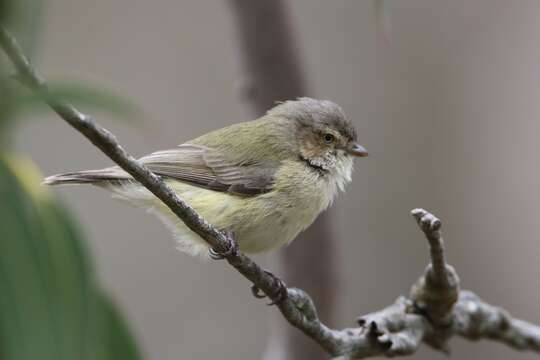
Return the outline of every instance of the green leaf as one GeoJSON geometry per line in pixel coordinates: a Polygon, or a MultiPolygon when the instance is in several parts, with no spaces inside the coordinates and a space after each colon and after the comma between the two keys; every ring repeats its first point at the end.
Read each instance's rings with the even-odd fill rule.
{"type": "Polygon", "coordinates": [[[80,235],[65,209],[57,203],[39,183],[41,178],[27,159],[1,157],[0,162],[0,227],[2,234],[0,241],[0,360],[36,359],[44,360],[101,359],[116,359],[129,360],[140,359],[139,353],[121,317],[106,298],[97,284],[80,235]]]}
{"type": "Polygon", "coordinates": [[[106,355],[108,359],[140,359],[141,356],[132,338],[127,330],[127,325],[114,304],[111,300],[104,296],[102,299],[102,310],[104,314],[106,332],[104,337],[106,341],[105,346],[107,353],[106,355]]]}
{"type": "Polygon", "coordinates": [[[132,102],[112,91],[82,84],[66,83],[68,84],[50,84],[47,91],[38,92],[19,96],[16,100],[16,104],[20,107],[25,107],[44,104],[46,102],[59,102],[63,101],[71,103],[78,107],[84,107],[107,112],[119,118],[134,121],[139,124],[142,124],[141,109],[132,102]]]}
{"type": "MultiPolygon", "coordinates": [[[[5,148],[12,142],[11,129],[14,123],[13,117],[14,103],[15,98],[14,93],[8,83],[2,81],[0,76],[0,149],[5,148]]],[[[4,70],[0,67],[0,73],[4,70]]]]}
{"type": "Polygon", "coordinates": [[[41,22],[41,15],[43,8],[43,4],[42,0],[0,0],[0,21],[10,29],[27,55],[33,55],[35,50],[41,22]]]}
{"type": "MultiPolygon", "coordinates": [[[[0,22],[9,29],[17,38],[26,53],[32,55],[37,41],[38,33],[42,10],[42,0],[0,0],[0,22]]],[[[0,148],[5,148],[9,146],[13,137],[10,135],[14,120],[13,114],[15,94],[11,83],[4,80],[11,70],[11,65],[0,55],[0,148]]]]}

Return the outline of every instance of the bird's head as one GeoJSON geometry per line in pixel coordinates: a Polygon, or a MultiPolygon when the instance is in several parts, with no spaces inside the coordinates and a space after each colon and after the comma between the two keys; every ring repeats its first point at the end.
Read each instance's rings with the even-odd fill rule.
{"type": "Polygon", "coordinates": [[[318,100],[304,97],[294,101],[287,101],[280,104],[269,111],[269,115],[273,115],[288,118],[294,125],[296,149],[300,158],[310,165],[323,171],[330,171],[339,166],[343,162],[351,163],[352,157],[364,157],[368,155],[366,149],[357,142],[357,133],[351,122],[337,104],[327,100],[318,100]]]}

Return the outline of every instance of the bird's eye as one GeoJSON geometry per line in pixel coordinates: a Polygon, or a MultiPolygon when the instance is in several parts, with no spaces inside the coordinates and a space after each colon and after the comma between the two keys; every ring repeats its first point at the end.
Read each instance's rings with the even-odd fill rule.
{"type": "Polygon", "coordinates": [[[325,134],[323,138],[325,143],[329,144],[334,142],[335,138],[332,134],[328,133],[326,134],[325,134]]]}

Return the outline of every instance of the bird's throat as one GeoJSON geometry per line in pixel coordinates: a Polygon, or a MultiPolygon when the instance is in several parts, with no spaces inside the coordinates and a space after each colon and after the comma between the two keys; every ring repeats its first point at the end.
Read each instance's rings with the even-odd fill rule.
{"type": "Polygon", "coordinates": [[[316,171],[321,175],[327,175],[330,171],[328,167],[325,163],[324,161],[321,161],[317,159],[310,159],[302,157],[300,157],[302,161],[304,161],[308,167],[315,171],[316,171]]]}

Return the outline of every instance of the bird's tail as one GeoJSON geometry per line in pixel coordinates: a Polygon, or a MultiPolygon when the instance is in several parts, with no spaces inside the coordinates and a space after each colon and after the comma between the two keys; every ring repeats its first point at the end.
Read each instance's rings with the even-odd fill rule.
{"type": "Polygon", "coordinates": [[[94,170],[90,170],[66,173],[54,175],[45,178],[43,182],[44,185],[82,184],[90,184],[99,185],[107,182],[131,179],[130,175],[118,167],[111,167],[109,168],[94,170]]]}

